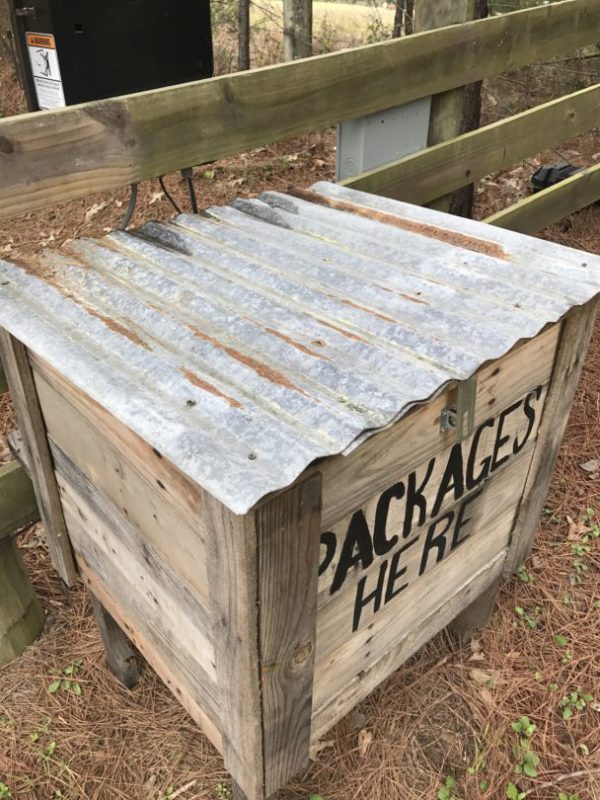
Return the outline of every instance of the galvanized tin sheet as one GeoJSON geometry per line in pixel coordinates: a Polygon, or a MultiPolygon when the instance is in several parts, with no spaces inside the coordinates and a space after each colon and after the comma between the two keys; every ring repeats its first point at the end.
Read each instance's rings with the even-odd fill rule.
{"type": "Polygon", "coordinates": [[[318,184],[303,198],[271,193],[199,216],[182,215],[169,224],[150,222],[135,233],[114,232],[100,240],[80,240],[59,251],[47,252],[25,268],[0,261],[0,324],[236,513],[245,513],[264,496],[288,485],[316,459],[348,452],[453,381],[468,379],[485,361],[500,357],[519,341],[536,336],[546,325],[600,293],[600,258],[458,218],[326,184],[318,184]]]}

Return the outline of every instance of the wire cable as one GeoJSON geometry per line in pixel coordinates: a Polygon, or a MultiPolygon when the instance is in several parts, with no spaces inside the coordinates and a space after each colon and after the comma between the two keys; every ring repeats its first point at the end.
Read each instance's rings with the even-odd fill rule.
{"type": "Polygon", "coordinates": [[[120,226],[120,230],[126,230],[130,223],[136,208],[138,195],[138,183],[133,183],[135,184],[131,184],[131,191],[130,198],[127,210],[120,226]]]}
{"type": "Polygon", "coordinates": [[[164,176],[159,176],[159,182],[160,186],[164,194],[175,210],[178,214],[182,213],[181,209],[167,188],[164,181],[164,176]]]}
{"type": "Polygon", "coordinates": [[[198,206],[197,197],[193,181],[193,168],[189,167],[181,171],[181,173],[186,183],[190,199],[192,211],[194,214],[198,214],[198,206]]]}

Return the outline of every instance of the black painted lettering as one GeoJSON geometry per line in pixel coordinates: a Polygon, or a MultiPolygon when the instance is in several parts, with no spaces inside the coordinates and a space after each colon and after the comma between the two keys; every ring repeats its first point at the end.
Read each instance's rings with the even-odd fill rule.
{"type": "Polygon", "coordinates": [[[434,456],[429,462],[424,479],[418,488],[416,484],[416,471],[411,472],[408,478],[406,497],[406,503],[403,533],[404,540],[409,537],[411,533],[413,525],[413,516],[416,508],[418,511],[418,525],[423,525],[427,518],[427,502],[423,493],[432,475],[436,460],[434,456]]]}
{"type": "Polygon", "coordinates": [[[369,568],[373,561],[373,548],[371,536],[366,519],[362,510],[358,510],[352,517],[342,549],[330,591],[331,595],[339,590],[343,584],[350,569],[360,563],[363,569],[369,568]]]}
{"type": "Polygon", "coordinates": [[[466,516],[467,508],[483,493],[483,487],[472,494],[463,501],[457,514],[451,546],[451,551],[455,550],[460,545],[469,538],[470,534],[466,530],[473,519],[466,516]]]}
{"type": "Polygon", "coordinates": [[[388,540],[387,535],[388,516],[390,504],[393,499],[401,499],[405,493],[405,488],[404,483],[400,482],[395,484],[384,492],[381,496],[378,503],[376,512],[374,529],[373,542],[375,554],[379,556],[384,556],[398,544],[399,537],[395,534],[388,540]]]}
{"type": "Polygon", "coordinates": [[[438,515],[447,494],[452,493],[456,502],[464,495],[464,481],[463,474],[464,470],[461,444],[457,443],[453,447],[450,454],[443,477],[440,484],[435,502],[431,512],[431,517],[434,518],[438,515]]]}
{"type": "Polygon", "coordinates": [[[516,456],[523,449],[529,440],[535,424],[536,418],[536,408],[531,404],[540,400],[542,392],[542,386],[538,386],[536,389],[528,394],[525,400],[524,407],[524,411],[528,421],[528,427],[522,442],[519,442],[517,437],[513,444],[513,452],[516,456]]]}
{"type": "Polygon", "coordinates": [[[423,550],[419,572],[419,576],[423,575],[427,568],[430,550],[437,549],[436,564],[440,562],[444,557],[447,545],[446,536],[450,529],[454,520],[455,515],[452,509],[445,514],[429,526],[423,550]],[[442,530],[438,533],[438,528],[441,524],[442,530]]]}
{"type": "Polygon", "coordinates": [[[321,547],[325,549],[325,553],[322,558],[319,569],[319,576],[322,576],[331,564],[335,555],[337,544],[337,536],[332,532],[323,532],[320,537],[321,547]]]}
{"type": "Polygon", "coordinates": [[[491,472],[495,471],[501,466],[508,461],[511,453],[507,453],[499,459],[499,454],[501,450],[510,440],[510,435],[503,435],[504,424],[506,419],[523,404],[523,400],[519,400],[501,412],[499,416],[495,442],[492,459],[491,472]]]}
{"type": "Polygon", "coordinates": [[[368,579],[368,575],[364,576],[358,583],[355,601],[353,620],[353,633],[357,630],[359,626],[363,608],[364,608],[373,601],[373,613],[377,613],[381,607],[386,574],[388,565],[387,559],[381,565],[379,571],[376,588],[368,595],[364,596],[366,583],[368,579]]]}
{"type": "Polygon", "coordinates": [[[480,425],[475,433],[468,459],[466,475],[466,487],[468,491],[471,491],[481,483],[486,480],[489,475],[491,462],[491,456],[486,456],[483,460],[479,461],[480,470],[477,476],[474,475],[477,460],[481,437],[486,428],[493,428],[495,423],[495,419],[491,418],[480,425]]]}
{"type": "Polygon", "coordinates": [[[418,541],[419,537],[415,537],[407,543],[395,553],[391,560],[385,597],[385,603],[388,603],[408,586],[408,582],[404,583],[398,588],[396,586],[397,582],[406,572],[407,568],[406,564],[399,569],[399,563],[402,555],[418,541]]]}

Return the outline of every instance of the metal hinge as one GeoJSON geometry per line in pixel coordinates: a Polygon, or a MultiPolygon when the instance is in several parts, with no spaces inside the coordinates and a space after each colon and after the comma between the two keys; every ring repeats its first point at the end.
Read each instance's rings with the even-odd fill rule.
{"type": "Polygon", "coordinates": [[[461,442],[470,437],[473,433],[475,425],[475,413],[477,389],[477,374],[458,384],[457,397],[456,403],[443,409],[440,420],[440,432],[456,431],[456,442],[461,442]]]}

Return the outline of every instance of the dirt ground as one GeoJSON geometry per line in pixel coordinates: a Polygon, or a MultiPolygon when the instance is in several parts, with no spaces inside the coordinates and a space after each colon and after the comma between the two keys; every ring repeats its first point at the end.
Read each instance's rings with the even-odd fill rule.
{"type": "MultiPolygon", "coordinates": [[[[502,589],[489,627],[464,648],[442,632],[328,734],[308,771],[278,795],[279,800],[308,799],[312,793],[333,800],[498,800],[512,781],[532,800],[600,800],[600,468],[593,462],[600,457],[600,326],[595,333],[532,556],[518,575],[502,589]],[[523,762],[522,738],[529,739],[529,762],[538,776],[516,775],[515,766],[523,762]],[[524,715],[537,727],[521,738],[511,726],[524,715]],[[564,719],[565,708],[572,708],[572,718],[564,719]]],[[[140,686],[130,693],[107,672],[85,589],[66,592],[50,567],[38,525],[20,540],[26,561],[47,614],[46,627],[38,642],[14,663],[0,670],[0,800],[200,800],[226,799],[230,784],[219,756],[147,665],[140,686]],[[72,666],[81,692],[63,689],[51,694],[47,687],[72,666]]],[[[196,183],[203,207],[290,184],[305,185],[334,175],[334,133],[327,130],[196,169],[196,183]]],[[[123,191],[0,222],[0,257],[15,258],[42,247],[56,247],[69,238],[100,235],[120,223],[129,193],[123,191]]],[[[531,172],[550,152],[483,181],[477,189],[478,216],[484,216],[525,194],[531,172]]],[[[534,102],[554,88],[545,81],[534,99],[526,76],[521,75],[486,87],[486,120],[534,102]]],[[[600,209],[595,205],[542,234],[560,243],[600,254],[600,209]]],[[[134,223],[173,215],[172,208],[156,182],[143,185],[134,223]]],[[[23,109],[23,98],[5,57],[0,59],[0,91],[7,115],[23,109]]],[[[600,158],[598,133],[567,143],[561,151],[583,166],[600,158]]],[[[3,456],[2,434],[15,425],[7,398],[0,402],[0,461],[3,456]]],[[[168,176],[167,184],[180,206],[188,209],[188,199],[179,176],[168,176]]],[[[591,72],[577,81],[598,80],[591,72]]]]}

